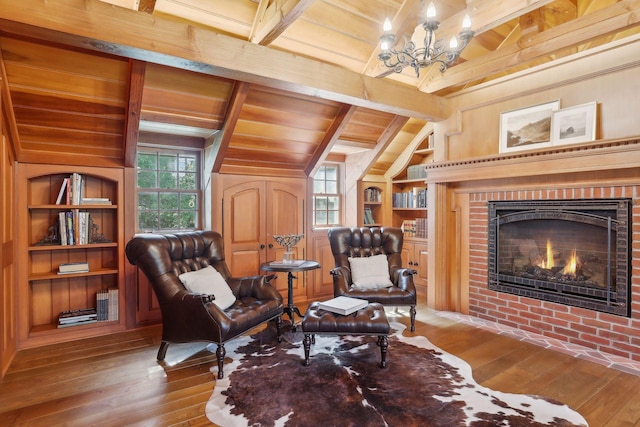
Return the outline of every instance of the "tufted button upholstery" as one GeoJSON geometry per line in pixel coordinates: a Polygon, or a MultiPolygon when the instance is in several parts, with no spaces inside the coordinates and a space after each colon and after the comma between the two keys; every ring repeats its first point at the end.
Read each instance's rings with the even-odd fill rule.
{"type": "Polygon", "coordinates": [[[413,279],[414,270],[403,268],[401,255],[403,242],[403,231],[397,227],[363,227],[357,228],[335,227],[328,230],[329,241],[335,264],[331,272],[333,278],[334,296],[343,295],[367,300],[371,302],[377,302],[386,306],[410,306],[411,331],[415,331],[415,308],[417,301],[417,294],[413,279]],[[389,276],[394,285],[388,288],[376,289],[365,289],[354,287],[348,257],[367,257],[382,254],[387,256],[389,267],[389,276]]]}
{"type": "Polygon", "coordinates": [[[316,334],[361,335],[377,335],[381,353],[380,367],[384,368],[386,364],[386,358],[390,328],[383,306],[378,303],[370,303],[364,308],[349,315],[342,315],[321,309],[318,302],[314,302],[309,305],[302,321],[302,328],[304,335],[303,344],[305,355],[304,365],[309,366],[310,348],[313,341],[312,336],[316,334]]]}
{"type": "Polygon", "coordinates": [[[237,336],[269,320],[276,319],[279,342],[281,318],[283,311],[283,300],[281,295],[268,281],[275,276],[260,275],[238,278],[232,278],[225,261],[222,235],[213,231],[196,231],[171,234],[138,234],[127,244],[126,255],[130,262],[142,270],[149,280],[160,305],[163,326],[162,341],[158,354],[158,360],[164,359],[168,345],[172,342],[181,343],[195,341],[206,341],[218,344],[217,356],[219,369],[218,378],[223,378],[224,343],[237,336]],[[188,293],[178,277],[182,273],[199,270],[210,265],[215,268],[227,282],[236,298],[236,302],[226,310],[222,310],[212,302],[215,296],[188,293]]]}

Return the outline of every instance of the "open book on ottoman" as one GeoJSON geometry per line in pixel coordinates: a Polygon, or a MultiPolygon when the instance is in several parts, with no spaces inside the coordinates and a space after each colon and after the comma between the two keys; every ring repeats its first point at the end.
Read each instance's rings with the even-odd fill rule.
{"type": "Polygon", "coordinates": [[[343,296],[339,296],[330,300],[318,303],[318,307],[324,310],[343,315],[348,315],[353,313],[367,306],[369,301],[361,299],[343,296]]]}

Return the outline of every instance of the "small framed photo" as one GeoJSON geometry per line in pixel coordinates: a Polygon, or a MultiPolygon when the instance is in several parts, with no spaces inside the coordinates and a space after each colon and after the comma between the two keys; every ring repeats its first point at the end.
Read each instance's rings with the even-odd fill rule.
{"type": "Polygon", "coordinates": [[[551,127],[553,112],[560,108],[560,99],[546,103],[501,113],[500,124],[500,153],[507,152],[539,148],[551,146],[551,127]]]}
{"type": "Polygon", "coordinates": [[[597,105],[596,101],[580,105],[562,109],[554,112],[552,120],[552,145],[558,145],[594,141],[596,137],[596,127],[597,105]]]}

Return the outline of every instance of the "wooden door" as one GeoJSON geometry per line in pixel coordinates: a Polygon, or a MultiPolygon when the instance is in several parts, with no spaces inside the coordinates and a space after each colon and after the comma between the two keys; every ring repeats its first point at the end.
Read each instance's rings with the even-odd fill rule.
{"type": "MultiPolygon", "coordinates": [[[[276,243],[272,236],[284,234],[304,234],[304,216],[305,182],[301,180],[288,180],[286,181],[270,181],[266,183],[266,210],[267,232],[266,238],[267,246],[267,261],[281,260],[285,250],[276,243]]],[[[306,290],[307,273],[296,273],[293,282],[293,293],[294,297],[306,296],[306,290]]],[[[296,259],[306,259],[306,236],[291,250],[295,253],[296,259]]],[[[278,290],[282,292],[287,292],[287,273],[278,273],[278,280],[274,282],[278,290]]]]}
{"type": "Polygon", "coordinates": [[[267,261],[266,246],[266,183],[262,181],[250,181],[231,186],[223,190],[223,232],[226,261],[233,277],[249,276],[260,274],[260,264],[267,261]]]}

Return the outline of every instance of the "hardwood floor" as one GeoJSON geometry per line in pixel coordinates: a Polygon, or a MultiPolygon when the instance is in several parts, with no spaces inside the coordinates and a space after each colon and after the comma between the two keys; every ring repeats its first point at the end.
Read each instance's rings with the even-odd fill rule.
{"type": "MultiPolygon", "coordinates": [[[[215,364],[215,356],[206,350],[204,344],[170,345],[165,363],[159,364],[155,358],[159,343],[160,326],[145,329],[69,343],[63,343],[19,352],[0,386],[0,425],[5,426],[124,426],[212,425],[204,414],[204,409],[215,385],[215,376],[210,370],[215,364]]],[[[640,376],[622,372],[551,350],[441,317],[428,309],[418,309],[415,335],[423,335],[443,349],[464,359],[473,367],[474,377],[483,385],[500,391],[542,395],[565,402],[584,416],[592,427],[640,426],[640,376]]],[[[404,316],[399,320],[408,325],[408,318],[404,316]]],[[[393,364],[392,347],[388,359],[393,364]]]]}

